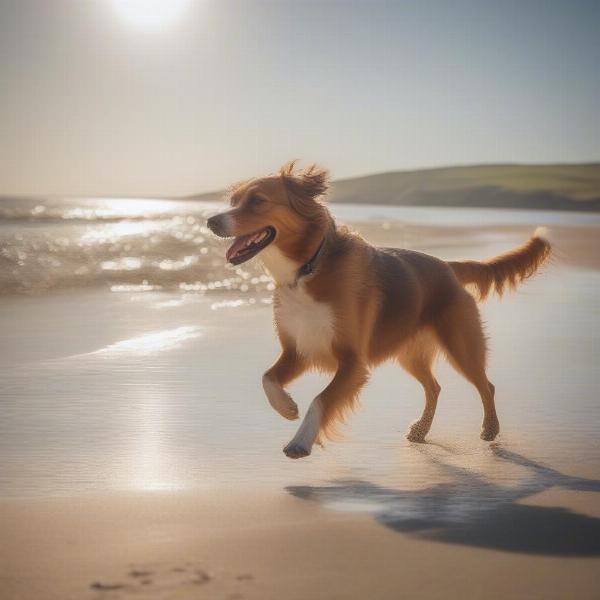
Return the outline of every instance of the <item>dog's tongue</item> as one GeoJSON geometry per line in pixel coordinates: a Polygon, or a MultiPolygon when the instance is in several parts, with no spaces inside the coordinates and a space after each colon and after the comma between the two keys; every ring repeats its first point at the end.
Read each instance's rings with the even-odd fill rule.
{"type": "Polygon", "coordinates": [[[226,253],[226,260],[229,261],[234,257],[247,245],[249,241],[253,234],[249,235],[246,235],[235,238],[234,242],[229,248],[226,253]]]}

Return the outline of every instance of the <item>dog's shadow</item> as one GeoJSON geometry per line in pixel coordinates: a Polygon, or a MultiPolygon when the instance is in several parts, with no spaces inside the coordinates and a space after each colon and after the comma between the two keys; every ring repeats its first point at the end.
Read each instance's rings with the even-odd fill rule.
{"type": "Polygon", "coordinates": [[[420,490],[403,490],[384,487],[363,480],[342,480],[327,486],[291,486],[286,490],[296,497],[342,508],[361,510],[372,514],[378,522],[394,530],[425,540],[474,546],[506,551],[561,556],[600,556],[600,519],[573,512],[564,508],[523,505],[516,502],[553,487],[570,490],[600,492],[600,481],[567,476],[496,445],[491,449],[498,458],[529,469],[529,476],[524,483],[514,487],[499,486],[464,468],[453,466],[430,456],[452,480],[420,490]]]}

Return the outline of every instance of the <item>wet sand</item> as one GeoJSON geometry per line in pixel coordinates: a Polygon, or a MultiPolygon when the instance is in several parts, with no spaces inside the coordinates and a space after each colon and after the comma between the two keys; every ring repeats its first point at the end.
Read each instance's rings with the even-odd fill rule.
{"type": "MultiPolygon", "coordinates": [[[[545,272],[514,295],[481,306],[491,340],[490,379],[495,383],[502,433],[493,445],[478,440],[481,411],[475,392],[443,363],[437,370],[443,393],[428,444],[410,444],[403,434],[420,411],[423,399],[418,385],[392,364],[378,369],[362,396],[362,406],[345,428],[345,440],[315,450],[307,460],[290,462],[280,451],[297,427],[271,412],[260,390],[260,375],[278,353],[266,294],[78,291],[27,297],[7,296],[0,301],[0,318],[5,344],[1,359],[3,417],[0,423],[0,599],[151,598],[483,598],[596,598],[600,581],[600,409],[598,398],[600,243],[597,227],[555,227],[559,258],[545,272]]],[[[384,222],[357,225],[375,243],[408,246],[447,258],[480,258],[508,249],[524,238],[531,227],[498,225],[481,229],[384,222]]],[[[303,410],[322,384],[323,378],[311,375],[291,388],[303,410]]]]}

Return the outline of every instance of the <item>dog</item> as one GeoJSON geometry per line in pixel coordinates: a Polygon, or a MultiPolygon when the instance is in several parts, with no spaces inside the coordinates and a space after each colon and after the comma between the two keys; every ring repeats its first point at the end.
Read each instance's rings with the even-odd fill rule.
{"type": "Polygon", "coordinates": [[[482,440],[494,441],[500,429],[494,401],[495,389],[486,376],[486,341],[476,300],[482,301],[493,291],[501,295],[535,273],[551,254],[551,243],[539,228],[523,246],[485,261],[446,261],[412,250],[374,247],[347,227],[338,225],[323,202],[328,186],[328,172],[314,165],[299,171],[292,161],[275,174],[235,185],[230,194],[230,209],[210,218],[206,224],[217,237],[235,238],[225,257],[234,266],[258,256],[275,283],[273,303],[275,325],[282,353],[262,377],[263,389],[272,407],[284,418],[294,420],[299,416],[297,405],[284,388],[310,368],[334,374],[329,384],[313,400],[295,436],[284,448],[285,455],[295,459],[310,455],[313,445],[335,436],[336,426],[353,406],[373,367],[392,358],[421,383],[425,393],[425,406],[420,418],[411,425],[406,438],[422,443],[431,428],[441,387],[432,373],[432,363],[440,352],[478,390],[483,406],[482,440]]]}

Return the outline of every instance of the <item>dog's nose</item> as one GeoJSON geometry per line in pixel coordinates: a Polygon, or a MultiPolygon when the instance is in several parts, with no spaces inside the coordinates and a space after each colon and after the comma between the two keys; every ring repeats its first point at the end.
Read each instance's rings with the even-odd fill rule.
{"type": "Polygon", "coordinates": [[[215,215],[207,220],[207,226],[211,231],[217,235],[222,237],[226,235],[224,228],[223,220],[222,215],[215,215]]]}
{"type": "Polygon", "coordinates": [[[218,218],[218,215],[211,217],[207,220],[207,226],[210,230],[214,232],[215,225],[218,218]]]}

